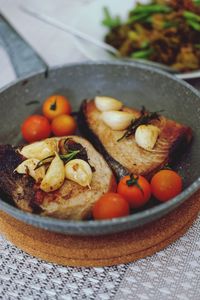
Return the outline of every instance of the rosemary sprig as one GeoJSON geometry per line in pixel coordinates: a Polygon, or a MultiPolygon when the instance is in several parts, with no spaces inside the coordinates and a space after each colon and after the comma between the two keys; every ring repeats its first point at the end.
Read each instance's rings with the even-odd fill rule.
{"type": "Polygon", "coordinates": [[[139,118],[136,119],[131,121],[131,123],[128,127],[125,133],[117,140],[118,142],[122,140],[123,138],[127,138],[135,133],[136,129],[141,125],[145,125],[150,123],[151,121],[156,119],[159,120],[159,112],[150,112],[146,110],[144,106],[143,106],[141,110],[141,114],[139,118]]]}
{"type": "Polygon", "coordinates": [[[79,154],[81,150],[68,150],[70,151],[66,154],[60,155],[59,156],[64,162],[65,163],[66,163],[73,159],[77,156],[78,152],[79,154]]]}
{"type": "MultiPolygon", "coordinates": [[[[81,150],[68,150],[70,151],[66,154],[62,154],[64,155],[59,154],[59,157],[64,161],[62,162],[66,163],[73,159],[77,156],[77,154],[81,152],[81,150]]],[[[44,165],[51,162],[52,158],[56,157],[54,156],[56,155],[52,155],[50,156],[49,156],[39,161],[34,170],[35,170],[44,165]]]]}
{"type": "Polygon", "coordinates": [[[54,159],[55,155],[50,155],[52,156],[49,156],[39,161],[34,169],[35,170],[36,170],[40,167],[46,164],[51,162],[51,161],[53,157],[54,159]]]}

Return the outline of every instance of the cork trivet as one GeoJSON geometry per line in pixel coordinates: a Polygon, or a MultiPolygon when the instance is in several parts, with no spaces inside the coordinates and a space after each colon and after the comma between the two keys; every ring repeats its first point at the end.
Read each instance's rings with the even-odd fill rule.
{"type": "Polygon", "coordinates": [[[0,232],[10,241],[24,251],[32,255],[50,262],[71,266],[107,266],[130,262],[151,255],[167,246],[173,242],[186,232],[196,218],[200,210],[200,190],[183,204],[170,213],[158,220],[146,225],[130,231],[105,236],[87,237],[82,236],[65,235],[54,233],[28,225],[11,217],[0,211],[0,232]]]}

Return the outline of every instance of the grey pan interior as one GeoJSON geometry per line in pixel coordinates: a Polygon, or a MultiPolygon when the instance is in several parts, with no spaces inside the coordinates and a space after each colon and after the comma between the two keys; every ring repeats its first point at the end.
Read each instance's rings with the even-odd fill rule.
{"type": "Polygon", "coordinates": [[[136,227],[156,219],[166,214],[188,199],[188,197],[200,188],[200,161],[199,157],[200,149],[200,96],[198,92],[186,83],[166,73],[136,63],[131,65],[118,63],[108,63],[101,62],[97,63],[89,63],[73,64],[55,68],[51,70],[47,76],[43,73],[36,74],[30,77],[20,81],[2,90],[0,94],[0,118],[1,122],[0,133],[0,143],[4,143],[18,144],[21,138],[20,133],[20,125],[24,118],[31,114],[39,111],[42,103],[45,98],[53,93],[60,93],[66,95],[70,98],[74,111],[78,110],[80,104],[83,99],[97,95],[109,95],[123,100],[125,104],[139,108],[144,105],[152,111],[164,109],[164,115],[186,124],[192,127],[194,134],[194,139],[191,147],[176,166],[176,167],[184,178],[184,191],[178,196],[169,202],[152,207],[124,218],[115,219],[108,221],[87,221],[77,222],[64,220],[60,220],[26,213],[16,208],[11,204],[7,203],[4,197],[0,198],[0,209],[4,211],[18,219],[38,227],[54,231],[68,234],[95,235],[118,232],[136,227]]]}

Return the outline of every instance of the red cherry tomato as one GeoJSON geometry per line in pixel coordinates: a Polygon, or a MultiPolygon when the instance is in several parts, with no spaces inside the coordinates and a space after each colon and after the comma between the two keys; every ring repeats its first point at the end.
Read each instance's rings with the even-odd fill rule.
{"type": "Polygon", "coordinates": [[[51,127],[49,122],[47,118],[43,116],[39,115],[31,115],[24,121],[21,127],[21,129],[22,135],[25,140],[29,142],[33,142],[44,139],[49,137],[51,133],[51,127]]]}
{"type": "Polygon", "coordinates": [[[103,195],[95,204],[93,208],[93,215],[94,219],[98,220],[109,219],[125,216],[129,215],[129,206],[127,201],[121,196],[119,194],[110,192],[103,195]]]}
{"type": "Polygon", "coordinates": [[[181,193],[182,189],[182,180],[181,176],[176,173],[175,171],[169,170],[161,170],[152,177],[151,183],[151,187],[152,193],[156,198],[162,202],[168,201],[169,200],[181,193]]]}
{"type": "Polygon", "coordinates": [[[141,207],[145,204],[147,203],[150,198],[151,194],[151,190],[150,185],[146,179],[142,176],[130,175],[131,176],[126,176],[121,179],[118,185],[117,192],[125,198],[129,203],[132,209],[133,208],[137,208],[141,207]]]}

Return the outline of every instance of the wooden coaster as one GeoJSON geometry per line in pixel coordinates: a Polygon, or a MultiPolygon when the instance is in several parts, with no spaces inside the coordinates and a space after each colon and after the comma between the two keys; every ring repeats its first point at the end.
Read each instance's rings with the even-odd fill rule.
{"type": "Polygon", "coordinates": [[[167,246],[183,235],[196,218],[200,210],[200,191],[199,191],[175,210],[164,217],[158,220],[139,228],[129,231],[105,236],[89,237],[65,235],[54,233],[33,227],[15,219],[0,211],[0,231],[4,236],[19,248],[32,255],[47,261],[67,266],[109,266],[123,263],[127,263],[151,255],[167,246]]]}

